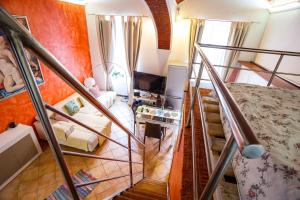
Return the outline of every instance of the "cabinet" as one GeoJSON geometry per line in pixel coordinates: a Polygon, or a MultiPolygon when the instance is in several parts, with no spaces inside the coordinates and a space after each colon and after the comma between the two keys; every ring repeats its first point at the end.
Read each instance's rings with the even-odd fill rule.
{"type": "Polygon", "coordinates": [[[6,185],[14,178],[33,161],[40,155],[42,151],[32,127],[30,126],[20,124],[16,127],[8,130],[0,134],[0,177],[0,190],[6,185]]]}

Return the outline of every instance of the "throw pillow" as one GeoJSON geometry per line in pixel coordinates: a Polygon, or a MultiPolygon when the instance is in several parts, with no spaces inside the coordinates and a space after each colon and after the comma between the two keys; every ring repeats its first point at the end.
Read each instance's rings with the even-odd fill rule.
{"type": "Polygon", "coordinates": [[[89,90],[93,95],[96,99],[97,98],[101,95],[100,90],[96,87],[92,87],[94,88],[90,88],[89,90]]]}
{"type": "Polygon", "coordinates": [[[79,112],[80,108],[75,102],[76,101],[72,100],[68,102],[63,106],[66,108],[66,109],[68,113],[68,114],[72,116],[78,112],[79,112]]]}

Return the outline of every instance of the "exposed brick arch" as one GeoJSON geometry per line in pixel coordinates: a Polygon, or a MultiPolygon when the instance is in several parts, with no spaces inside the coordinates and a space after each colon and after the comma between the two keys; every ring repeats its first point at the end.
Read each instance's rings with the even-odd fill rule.
{"type": "Polygon", "coordinates": [[[169,13],[168,8],[166,1],[167,0],[145,0],[152,13],[156,26],[157,30],[158,42],[158,49],[165,49],[169,50],[170,48],[171,29],[171,25],[169,13]]]}
{"type": "Polygon", "coordinates": [[[176,0],[176,3],[179,4],[185,0],[176,0]]]}

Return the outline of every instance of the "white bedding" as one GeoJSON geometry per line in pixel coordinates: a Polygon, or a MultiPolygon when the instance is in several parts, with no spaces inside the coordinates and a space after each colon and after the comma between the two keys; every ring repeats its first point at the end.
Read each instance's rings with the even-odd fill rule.
{"type": "MultiPolygon", "coordinates": [[[[296,200],[300,200],[300,91],[282,89],[242,84],[227,84],[227,86],[240,108],[256,136],[266,149],[266,153],[261,158],[255,159],[247,159],[243,157],[237,152],[233,161],[233,167],[238,184],[238,188],[240,193],[241,199],[252,200],[281,200],[285,199],[296,200]]],[[[226,138],[231,133],[225,115],[221,112],[226,138]]]]}

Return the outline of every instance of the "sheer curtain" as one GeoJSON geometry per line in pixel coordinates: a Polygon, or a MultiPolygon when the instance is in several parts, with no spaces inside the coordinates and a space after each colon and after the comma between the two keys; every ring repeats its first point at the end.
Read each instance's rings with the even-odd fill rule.
{"type": "Polygon", "coordinates": [[[203,31],[205,24],[205,20],[201,19],[193,19],[191,20],[190,29],[189,46],[189,78],[191,74],[191,72],[193,76],[191,77],[195,76],[191,69],[192,66],[194,61],[194,56],[195,52],[194,43],[200,41],[201,37],[202,37],[203,31]]]}
{"type": "Polygon", "coordinates": [[[136,70],[139,53],[141,40],[142,30],[142,17],[133,17],[129,16],[123,18],[124,24],[124,33],[125,51],[127,63],[128,73],[130,77],[129,96],[129,104],[132,104],[133,98],[133,76],[135,68],[136,70]]]}
{"type": "Polygon", "coordinates": [[[115,21],[113,17],[107,16],[108,17],[102,16],[98,16],[96,17],[97,29],[97,34],[100,45],[99,47],[100,49],[100,54],[103,68],[106,74],[106,90],[110,90],[111,88],[111,83],[109,73],[109,67],[108,63],[111,62],[112,58],[112,50],[113,46],[112,43],[114,36],[115,31],[113,30],[114,24],[115,21]]]}
{"type": "MultiPolygon", "coordinates": [[[[230,32],[231,22],[219,21],[213,21],[207,20],[205,24],[205,26],[201,40],[201,43],[209,44],[222,45],[227,45],[229,34],[230,32]]],[[[217,49],[209,48],[204,48],[203,50],[205,54],[210,61],[213,65],[224,65],[225,60],[226,50],[217,49]]],[[[216,67],[215,68],[218,73],[220,77],[222,77],[224,73],[224,68],[216,67]]],[[[206,70],[204,70],[202,76],[202,78],[207,79],[209,78],[206,70]]],[[[198,54],[196,57],[196,62],[200,62],[200,58],[198,54]]],[[[199,64],[197,69],[198,70],[199,68],[199,64]]]]}
{"type": "MultiPolygon", "coordinates": [[[[242,47],[246,38],[251,22],[232,22],[230,33],[228,40],[228,44],[229,46],[242,47]]],[[[226,55],[226,60],[225,62],[227,66],[236,66],[238,61],[238,56],[239,58],[240,52],[238,51],[228,51],[226,55]]],[[[230,76],[233,71],[232,69],[227,69],[224,76],[224,80],[226,80],[230,76]]]]}

